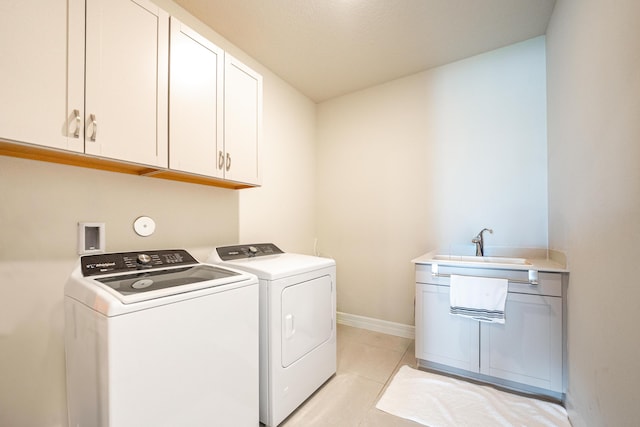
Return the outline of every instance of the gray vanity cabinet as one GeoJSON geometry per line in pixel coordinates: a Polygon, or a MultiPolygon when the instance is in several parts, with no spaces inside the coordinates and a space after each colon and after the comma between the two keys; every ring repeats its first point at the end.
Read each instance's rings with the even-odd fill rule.
{"type": "MultiPolygon", "coordinates": [[[[564,391],[563,281],[561,273],[539,273],[539,285],[510,282],[505,309],[505,324],[485,323],[449,314],[449,277],[433,277],[429,264],[416,264],[416,356],[419,366],[426,368],[468,377],[525,392],[544,395],[562,400],[564,391]]],[[[459,268],[440,266],[440,273],[500,277],[526,281],[527,271],[459,268]]]]}
{"type": "Polygon", "coordinates": [[[479,322],[449,314],[449,286],[424,283],[417,283],[416,308],[416,357],[420,363],[428,362],[450,368],[454,368],[472,372],[479,372],[480,356],[479,349],[480,343],[479,322]]]}

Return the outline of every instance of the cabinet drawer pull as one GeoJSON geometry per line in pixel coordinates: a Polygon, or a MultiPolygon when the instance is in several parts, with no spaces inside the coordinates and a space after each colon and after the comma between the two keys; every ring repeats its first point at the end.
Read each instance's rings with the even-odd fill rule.
{"type": "Polygon", "coordinates": [[[82,125],[81,121],[80,112],[78,109],[74,109],[73,111],[75,122],[75,130],[73,134],[74,139],[75,138],[79,138],[80,130],[81,125],[82,125]]]}
{"type": "Polygon", "coordinates": [[[231,166],[231,157],[229,153],[227,153],[226,156],[226,171],[229,171],[231,166]]]}
{"type": "Polygon", "coordinates": [[[97,126],[98,126],[95,114],[90,114],[90,122],[92,129],[92,133],[90,139],[92,141],[96,141],[97,133],[97,126]]]}

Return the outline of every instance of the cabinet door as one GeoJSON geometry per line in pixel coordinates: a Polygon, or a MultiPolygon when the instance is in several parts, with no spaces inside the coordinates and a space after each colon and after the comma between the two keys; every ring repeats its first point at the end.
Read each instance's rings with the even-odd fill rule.
{"type": "Polygon", "coordinates": [[[84,148],[82,136],[84,45],[84,2],[61,0],[0,1],[0,92],[2,99],[0,103],[0,138],[68,150],[82,152],[84,148]]]}
{"type": "Polygon", "coordinates": [[[218,143],[223,151],[223,88],[224,54],[221,49],[199,35],[172,16],[171,21],[170,57],[169,130],[169,168],[178,170],[216,177],[223,177],[222,163],[218,168],[218,143]]]}
{"type": "Polygon", "coordinates": [[[509,293],[507,299],[505,310],[506,319],[504,324],[491,324],[485,323],[481,325],[481,373],[496,377],[562,393],[562,297],[554,297],[509,293]]]}
{"type": "Polygon", "coordinates": [[[225,178],[234,181],[255,184],[260,184],[260,146],[262,122],[262,77],[254,71],[226,53],[225,57],[224,130],[224,174],[225,178]]]}
{"type": "Polygon", "coordinates": [[[479,326],[477,321],[449,314],[449,287],[417,283],[416,330],[416,358],[478,373],[479,365],[479,326]]]}
{"type": "Polygon", "coordinates": [[[136,163],[167,167],[168,49],[168,14],[147,0],[86,0],[86,101],[85,153],[136,163]]]}

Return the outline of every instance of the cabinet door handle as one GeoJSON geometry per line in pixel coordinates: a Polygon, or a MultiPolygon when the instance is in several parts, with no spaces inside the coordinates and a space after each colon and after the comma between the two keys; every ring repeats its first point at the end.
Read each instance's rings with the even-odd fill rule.
{"type": "Polygon", "coordinates": [[[90,123],[92,127],[92,133],[90,139],[92,141],[96,141],[97,133],[97,127],[98,125],[95,114],[90,114],[90,123]]]}
{"type": "Polygon", "coordinates": [[[80,112],[78,109],[74,109],[73,112],[76,126],[73,135],[74,138],[79,138],[80,130],[81,125],[82,125],[81,121],[80,112]]]}
{"type": "Polygon", "coordinates": [[[231,166],[231,157],[229,153],[227,153],[226,156],[226,171],[229,171],[231,166]]]}
{"type": "Polygon", "coordinates": [[[218,169],[220,169],[222,170],[224,166],[224,156],[223,151],[220,150],[218,156],[218,169]]]}

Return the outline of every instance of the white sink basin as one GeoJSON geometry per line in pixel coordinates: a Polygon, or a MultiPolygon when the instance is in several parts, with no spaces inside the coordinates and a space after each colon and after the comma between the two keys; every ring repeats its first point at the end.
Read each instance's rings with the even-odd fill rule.
{"type": "Polygon", "coordinates": [[[526,265],[533,265],[524,258],[504,257],[497,257],[487,256],[483,257],[479,256],[447,255],[439,254],[432,257],[433,260],[438,261],[442,261],[445,263],[450,262],[458,264],[463,264],[467,263],[472,264],[493,264],[526,265]]]}

